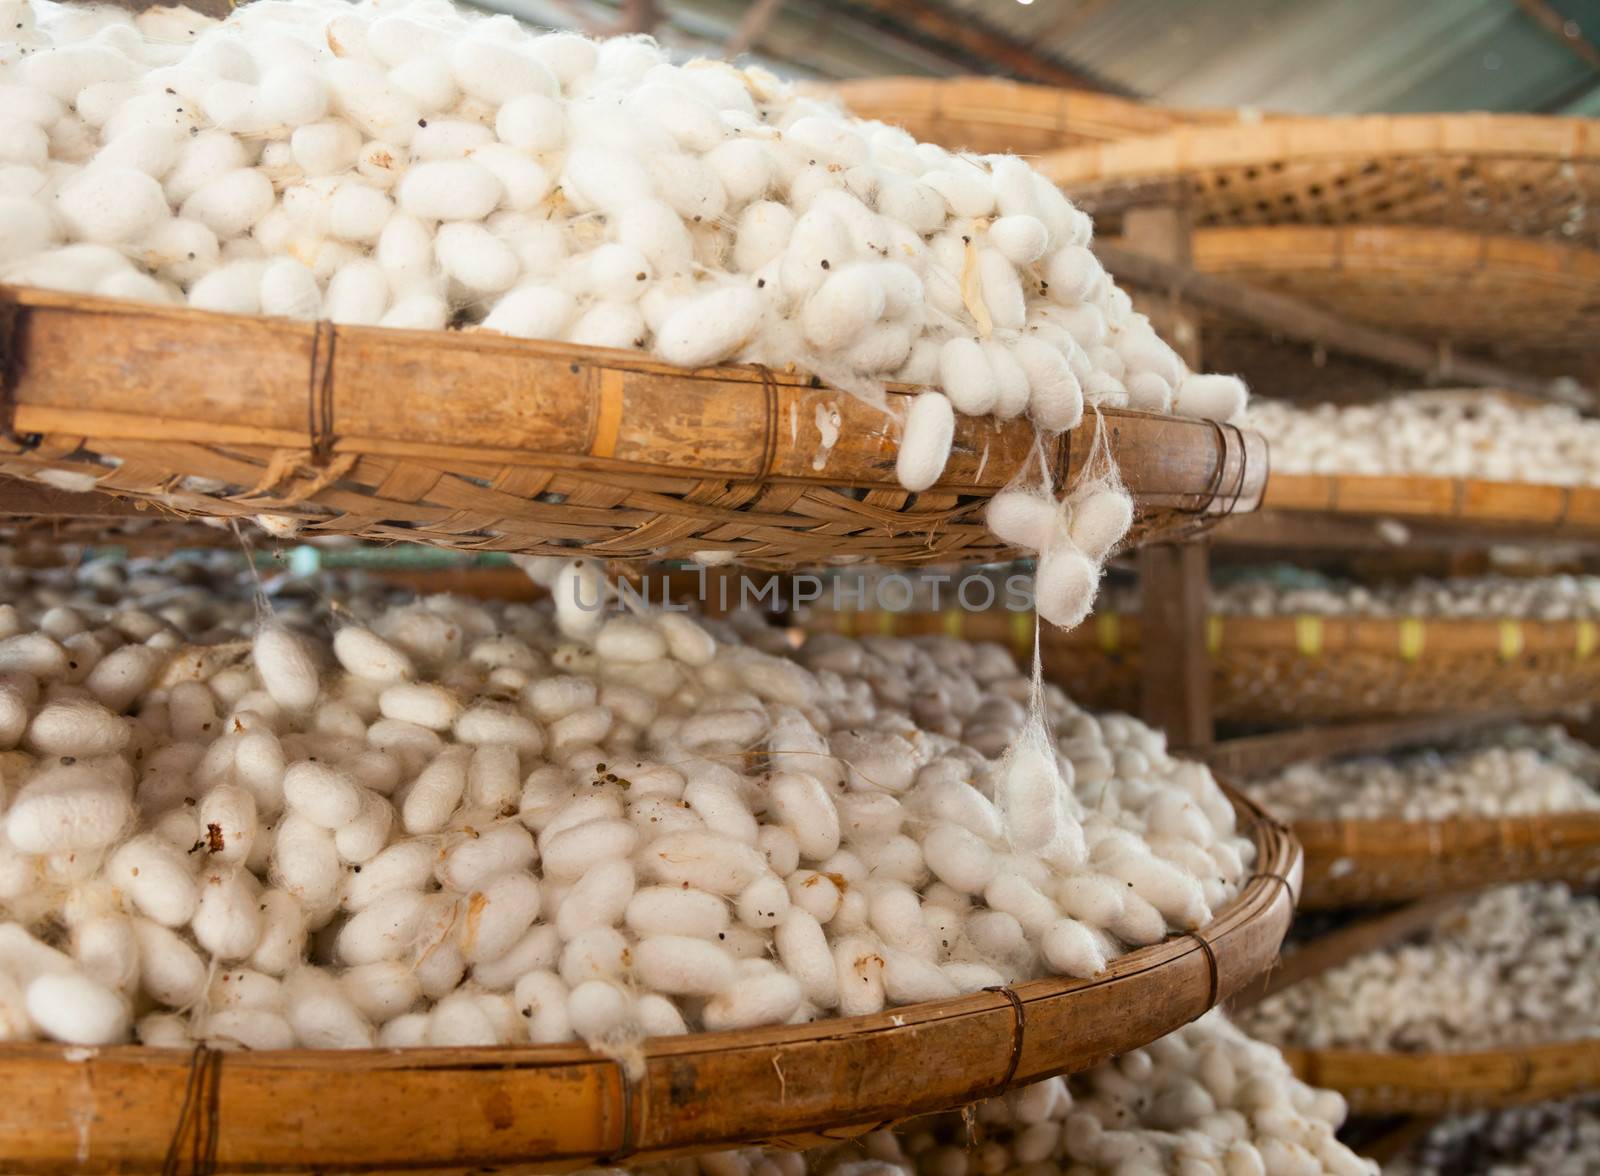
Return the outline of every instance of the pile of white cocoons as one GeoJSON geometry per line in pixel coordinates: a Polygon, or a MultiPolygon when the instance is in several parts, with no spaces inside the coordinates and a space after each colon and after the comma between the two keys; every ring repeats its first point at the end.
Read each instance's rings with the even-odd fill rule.
{"type": "Polygon", "coordinates": [[[1390,1176],[1590,1176],[1600,1169],[1600,1101],[1591,1098],[1539,1103],[1496,1111],[1450,1116],[1441,1120],[1411,1150],[1384,1168],[1390,1176]]]}
{"type": "Polygon", "coordinates": [[[1551,622],[1600,619],[1600,576],[1563,574],[1543,576],[1482,575],[1437,580],[1425,577],[1406,582],[1365,585],[1341,580],[1288,584],[1266,577],[1249,577],[1213,590],[1211,610],[1219,615],[1260,617],[1300,615],[1335,616],[1414,617],[1440,620],[1509,618],[1551,622]]]}
{"type": "Polygon", "coordinates": [[[834,1148],[795,1154],[749,1148],[646,1167],[646,1176],[867,1176],[1078,1176],[1173,1172],[1182,1176],[1264,1176],[1268,1173],[1343,1176],[1376,1174],[1376,1165],[1357,1156],[1334,1136],[1347,1115],[1344,1099],[1336,1092],[1314,1089],[1296,1078],[1278,1050],[1244,1035],[1216,1010],[1170,1035],[1070,1078],[1053,1078],[977,1104],[970,1111],[924,1117],[834,1148]]]}
{"type": "MultiPolygon", "coordinates": [[[[939,481],[951,450],[955,414],[1031,421],[1047,433],[1076,426],[1087,404],[1228,420],[1243,413],[1247,391],[1237,377],[1191,373],[1095,260],[1090,219],[1019,157],[954,154],[887,125],[858,120],[761,70],[701,59],[676,66],[652,40],[534,33],[508,16],[472,16],[442,0],[272,0],[239,8],[221,23],[180,7],[145,11],[6,0],[0,89],[9,122],[0,143],[0,281],[222,311],[418,329],[466,328],[645,352],[690,369],[736,361],[810,373],[880,403],[888,380],[930,388],[909,401],[896,471],[907,490],[924,491],[939,481]]],[[[1086,569],[1118,513],[1097,508],[1093,543],[1067,547],[1050,528],[1022,528],[1054,578],[1052,618],[1076,616],[1086,569]]]]}
{"type": "Polygon", "coordinates": [[[1304,474],[1415,475],[1563,485],[1600,486],[1600,421],[1561,405],[1516,403],[1490,391],[1419,392],[1361,405],[1318,404],[1307,408],[1281,401],[1251,400],[1244,422],[1267,437],[1275,472],[1304,474]]]}
{"type": "Polygon", "coordinates": [[[1433,821],[1461,817],[1510,817],[1600,809],[1600,795],[1592,781],[1537,745],[1570,744],[1578,756],[1589,749],[1556,726],[1534,739],[1508,730],[1501,745],[1422,751],[1392,757],[1362,756],[1336,761],[1306,761],[1248,786],[1252,798],[1282,819],[1404,820],[1433,821]]]}
{"type": "Polygon", "coordinates": [[[1574,895],[1563,884],[1529,884],[1492,889],[1449,914],[1414,942],[1362,955],[1275,994],[1240,1016],[1247,1031],[1280,1045],[1428,1052],[1450,1052],[1520,1046],[1600,1036],[1600,959],[1593,948],[1600,939],[1600,897],[1574,895]]]}
{"type": "Polygon", "coordinates": [[[1023,739],[1032,687],[1002,648],[941,641],[823,639],[796,655],[755,617],[711,623],[682,612],[590,609],[608,588],[596,564],[577,560],[556,568],[553,602],[494,606],[441,596],[384,606],[361,592],[339,601],[336,619],[298,632],[273,615],[228,624],[231,608],[201,614],[210,644],[193,644],[175,624],[171,576],[126,577],[154,594],[147,609],[90,565],[72,583],[20,594],[0,615],[0,1038],[258,1048],[587,1041],[625,1056],[641,1037],[855,1015],[1042,975],[1093,976],[1120,953],[1205,924],[1241,887],[1255,852],[1206,768],[1168,757],[1160,735],[1126,716],[1089,717],[1051,689],[1043,702],[1056,734],[1040,745],[1023,739]]]}

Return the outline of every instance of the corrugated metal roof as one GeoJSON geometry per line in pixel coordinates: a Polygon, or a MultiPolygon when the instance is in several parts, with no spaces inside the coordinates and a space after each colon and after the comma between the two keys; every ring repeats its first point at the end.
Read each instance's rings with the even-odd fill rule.
{"type": "MultiPolygon", "coordinates": [[[[1600,73],[1512,0],[1033,0],[941,0],[946,6],[1128,92],[1169,105],[1242,106],[1302,113],[1390,111],[1547,110],[1600,115],[1600,73]]],[[[973,72],[971,64],[851,15],[849,3],[787,0],[749,56],[793,75],[831,77],[973,72]]],[[[658,34],[682,53],[716,53],[748,6],[743,0],[666,0],[670,24],[658,34]]],[[[572,26],[574,5],[545,0],[475,0],[480,4],[552,26],[572,26]]],[[[1550,0],[1573,31],[1600,45],[1600,4],[1593,0],[1550,0]]],[[[589,0],[593,12],[614,17],[617,0],[589,0]]]]}

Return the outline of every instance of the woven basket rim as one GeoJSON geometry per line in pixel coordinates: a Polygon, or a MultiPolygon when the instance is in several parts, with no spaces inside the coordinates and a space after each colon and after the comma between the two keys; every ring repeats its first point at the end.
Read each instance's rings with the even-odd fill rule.
{"type": "MultiPolygon", "coordinates": [[[[307,1082],[306,1092],[344,1098],[372,1087],[378,1074],[404,1075],[443,1098],[484,1070],[532,1083],[518,1097],[581,1088],[585,1112],[550,1130],[565,1139],[558,1153],[526,1154],[528,1124],[460,1162],[548,1161],[552,1171],[625,1151],[643,1156],[713,1148],[749,1140],[812,1138],[829,1127],[865,1129],[885,1120],[962,1104],[1045,1074],[1087,1066],[1165,1034],[1218,1003],[1270,964],[1289,925],[1303,860],[1293,837],[1244,796],[1223,785],[1259,850],[1254,874],[1206,928],[1124,955],[1094,980],[1044,979],[1001,990],[888,1010],[882,1014],[787,1027],[650,1039],[643,1046],[646,1076],[624,1084],[619,1064],[582,1046],[513,1046],[493,1048],[229,1053],[221,1060],[221,1165],[290,1170],[311,1166],[310,1148],[321,1156],[320,1165],[357,1170],[424,1165],[438,1142],[406,1137],[367,1141],[377,1148],[354,1157],[331,1153],[347,1123],[306,1123],[301,1141],[281,1139],[272,1154],[243,1157],[229,1148],[229,1115],[250,1116],[253,1109],[230,1097],[230,1082],[307,1082]],[[813,1091],[795,1100],[796,1070],[785,1076],[782,1063],[822,1065],[840,1057],[881,1074],[858,1073],[857,1098],[880,1099],[893,1069],[893,1105],[853,1102],[835,1088],[820,1107],[813,1091]],[[945,1044],[981,1029],[983,1053],[964,1070],[936,1063],[945,1044]],[[1068,1024],[1090,1039],[1073,1039],[1068,1024]]],[[[15,1171],[45,1171],[71,1165],[81,1143],[70,1110],[82,1095],[85,1064],[106,1084],[120,1074],[164,1075],[173,1096],[180,1092],[192,1059],[188,1052],[122,1045],[95,1050],[38,1043],[0,1046],[0,1079],[37,1083],[35,1098],[0,1102],[0,1151],[11,1155],[15,1171]]],[[[174,1103],[158,1123],[123,1123],[133,1135],[118,1142],[120,1163],[159,1162],[178,1110],[174,1103]]],[[[109,1138],[104,1108],[88,1146],[109,1138]]],[[[142,1109],[132,1098],[120,1110],[130,1118],[142,1109]]]]}

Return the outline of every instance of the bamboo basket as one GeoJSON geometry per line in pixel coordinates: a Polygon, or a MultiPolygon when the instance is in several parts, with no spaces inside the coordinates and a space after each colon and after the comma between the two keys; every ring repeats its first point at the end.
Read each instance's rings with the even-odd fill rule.
{"type": "MultiPolygon", "coordinates": [[[[308,534],[424,542],[455,548],[623,558],[687,558],[704,549],[728,551],[756,567],[853,561],[906,562],[993,559],[1005,554],[980,517],[987,499],[1029,462],[1037,436],[1029,423],[963,419],[940,485],[918,495],[903,490],[894,475],[901,419],[802,376],[751,368],[685,371],[633,353],[513,339],[484,332],[411,332],[252,318],[0,287],[0,355],[7,361],[0,396],[0,476],[63,479],[145,503],[172,517],[289,516],[308,534]],[[837,444],[824,445],[821,422],[837,427],[837,444]]],[[[1266,474],[1266,448],[1258,436],[1215,423],[1110,411],[1043,444],[1057,485],[1066,486],[1086,461],[1101,427],[1139,508],[1138,538],[1186,534],[1258,501],[1266,474]]],[[[897,410],[911,389],[888,396],[897,410]]]]}
{"type": "Polygon", "coordinates": [[[1315,1086],[1338,1090],[1349,1101],[1351,1112],[1362,1115],[1455,1113],[1499,1108],[1578,1095],[1600,1087],[1600,1039],[1473,1052],[1413,1054],[1345,1049],[1283,1049],[1284,1055],[1300,1078],[1315,1086]]]}
{"type": "MultiPolygon", "coordinates": [[[[1600,698],[1600,622],[1565,622],[1384,619],[1338,617],[1212,617],[1208,620],[1207,644],[1212,660],[1212,698],[1215,716],[1222,721],[1274,724],[1496,711],[1551,711],[1600,698]]],[[[1047,626],[1040,634],[1043,674],[1081,704],[1111,710],[1138,710],[1141,671],[1138,618],[1105,610],[1069,633],[1047,626]]],[[[806,621],[809,628],[853,634],[943,634],[1006,643],[1022,665],[1031,664],[1035,624],[1031,613],[950,609],[942,612],[816,612],[806,621]]]]}
{"type": "Polygon", "coordinates": [[[1352,320],[1453,343],[1478,344],[1521,353],[1592,347],[1600,332],[1600,252],[1559,241],[1532,240],[1512,234],[1410,226],[1355,226],[1257,225],[1198,229],[1192,236],[1192,264],[1197,272],[1234,278],[1310,301],[1352,320]]]}
{"type": "Polygon", "coordinates": [[[1300,224],[1445,226],[1559,240],[1600,248],[1600,219],[1588,214],[1600,201],[1600,129],[1592,119],[1514,114],[1430,114],[1276,118],[1257,124],[1178,126],[1159,135],[1064,149],[1041,157],[1035,164],[1100,220],[1140,204],[1186,204],[1202,225],[1300,224]]]}
{"type": "Polygon", "coordinates": [[[1328,909],[1407,902],[1442,892],[1529,881],[1563,881],[1585,885],[1600,876],[1600,813],[1584,811],[1499,818],[1466,817],[1424,822],[1397,820],[1296,820],[1291,827],[1305,854],[1305,882],[1300,905],[1302,909],[1328,909]]]}
{"type": "Polygon", "coordinates": [[[1159,133],[1187,123],[1230,122],[1232,112],[1185,111],[1132,101],[1096,92],[1021,83],[994,77],[973,76],[952,78],[876,77],[807,87],[812,95],[836,100],[855,116],[900,126],[920,141],[932,142],[952,150],[1029,155],[1077,145],[1159,133]]]}
{"type": "Polygon", "coordinates": [[[1257,872],[1206,928],[1121,957],[1093,981],[1046,979],[968,996],[809,1025],[650,1039],[643,1046],[643,1074],[630,1079],[620,1063],[579,1046],[346,1051],[186,1052],[129,1046],[87,1049],[45,1044],[0,1045],[0,1161],[8,1173],[120,1172],[158,1170],[169,1153],[224,1172],[457,1172],[509,1165],[520,1171],[558,1172],[631,1157],[636,1161],[760,1141],[793,1148],[846,1138],[900,1118],[962,1105],[1055,1073],[1079,1070],[1173,1031],[1232,994],[1271,964],[1290,923],[1302,859],[1292,835],[1230,789],[1243,828],[1258,846],[1257,872]]]}

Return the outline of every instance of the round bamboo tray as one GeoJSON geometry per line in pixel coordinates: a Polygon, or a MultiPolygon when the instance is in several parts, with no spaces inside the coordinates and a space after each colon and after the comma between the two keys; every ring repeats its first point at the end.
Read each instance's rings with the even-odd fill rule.
{"type": "Polygon", "coordinates": [[[1305,853],[1305,879],[1300,905],[1303,910],[1403,903],[1437,893],[1529,881],[1565,881],[1581,885],[1600,877],[1600,813],[1582,811],[1498,818],[1464,817],[1422,822],[1398,820],[1298,820],[1291,826],[1305,853]]]}
{"type": "Polygon", "coordinates": [[[1022,83],[999,78],[981,77],[876,77],[808,87],[815,96],[835,99],[854,115],[903,127],[919,140],[980,154],[1005,153],[1028,155],[1084,144],[1159,133],[1187,123],[1229,122],[1235,117],[1231,112],[1180,111],[1093,92],[1022,83]]]}
{"type": "Polygon", "coordinates": [[[1591,346],[1600,333],[1600,252],[1565,243],[1456,229],[1406,226],[1346,226],[1260,225],[1200,229],[1192,235],[1192,264],[1197,272],[1229,277],[1310,301],[1352,320],[1452,343],[1487,345],[1520,353],[1591,346]]]}
{"type": "MultiPolygon", "coordinates": [[[[1600,622],[1566,622],[1388,619],[1337,617],[1212,617],[1208,622],[1207,643],[1213,664],[1212,698],[1215,717],[1223,721],[1276,724],[1498,711],[1551,711],[1600,698],[1600,622]]],[[[1071,632],[1048,627],[1040,634],[1044,675],[1082,704],[1104,709],[1137,710],[1140,691],[1139,618],[1105,611],[1071,632]]],[[[950,609],[942,612],[817,612],[806,620],[809,627],[855,634],[945,634],[1006,643],[1024,666],[1032,661],[1034,621],[1031,613],[950,609]]]]}
{"type": "Polygon", "coordinates": [[[1283,1049],[1284,1055],[1300,1078],[1315,1086],[1337,1090],[1348,1099],[1352,1113],[1364,1115],[1454,1113],[1499,1108],[1582,1094],[1600,1086],[1600,1039],[1506,1049],[1455,1053],[1419,1054],[1341,1049],[1283,1049]]]}
{"type": "MultiPolygon", "coordinates": [[[[919,495],[901,489],[894,474],[900,418],[804,377],[749,367],[685,371],[630,353],[507,338],[484,332],[412,332],[234,316],[0,287],[0,354],[8,358],[0,398],[0,474],[23,479],[75,477],[81,486],[143,501],[174,517],[290,516],[308,533],[422,542],[457,548],[623,558],[687,558],[704,549],[728,551],[747,564],[773,567],[862,560],[911,563],[999,558],[1005,550],[982,523],[984,503],[1032,459],[1037,434],[1028,423],[962,419],[942,482],[919,495]],[[838,443],[824,446],[821,423],[832,421],[838,443]]],[[[1135,539],[1187,533],[1258,501],[1268,465],[1262,439],[1229,426],[1134,413],[1111,412],[1042,443],[1057,486],[1071,483],[1102,428],[1139,509],[1135,539]]],[[[892,409],[912,390],[890,392],[892,409]]]]}
{"type": "Polygon", "coordinates": [[[1043,156],[1035,164],[1099,219],[1140,204],[1187,204],[1201,224],[1389,224],[1443,226],[1552,238],[1600,248],[1600,220],[1589,211],[1600,202],[1600,128],[1593,119],[1511,114],[1428,114],[1277,118],[1252,125],[1179,126],[1156,136],[1070,148],[1043,156]]]}
{"type": "Polygon", "coordinates": [[[94,1050],[46,1044],[0,1045],[0,1156],[8,1173],[147,1171],[161,1168],[169,1149],[213,1157],[214,1171],[460,1171],[504,1164],[550,1173],[627,1157],[643,1160],[761,1140],[792,1147],[852,1136],[891,1120],[962,1105],[1055,1073],[1079,1070],[1169,1033],[1223,1000],[1272,963],[1289,925],[1301,875],[1300,849],[1286,830],[1230,789],[1242,825],[1258,846],[1257,872],[1206,928],[1118,958],[1094,980],[1044,979],[946,1001],[906,1006],[877,1015],[788,1027],[651,1039],[642,1046],[642,1073],[629,1077],[620,1063],[579,1046],[391,1050],[197,1053],[126,1046],[94,1050]]]}

